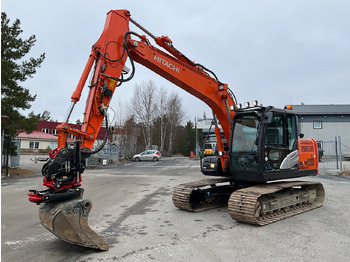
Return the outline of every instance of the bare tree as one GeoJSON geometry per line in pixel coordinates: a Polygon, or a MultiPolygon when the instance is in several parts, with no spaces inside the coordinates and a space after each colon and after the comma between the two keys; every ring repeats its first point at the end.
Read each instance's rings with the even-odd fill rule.
{"type": "Polygon", "coordinates": [[[166,132],[168,124],[169,124],[167,120],[168,97],[167,92],[163,89],[165,88],[161,88],[158,95],[158,117],[160,121],[160,150],[163,151],[164,151],[165,144],[165,140],[167,132],[166,132]]]}
{"type": "Polygon", "coordinates": [[[127,102],[126,101],[122,101],[120,97],[117,102],[116,108],[118,109],[114,110],[113,111],[113,119],[110,121],[115,123],[115,127],[118,128],[118,127],[120,128],[124,126],[127,120],[131,118],[132,114],[131,112],[130,114],[130,109],[127,102]]]}
{"type": "Polygon", "coordinates": [[[122,128],[121,133],[124,137],[123,142],[123,149],[122,153],[124,157],[129,158],[130,158],[136,153],[137,149],[137,144],[139,133],[140,133],[136,123],[135,124],[134,118],[133,116],[129,116],[131,117],[127,120],[125,122],[123,129],[122,128]]]}
{"type": "Polygon", "coordinates": [[[156,94],[156,87],[153,81],[151,80],[147,82],[144,82],[140,85],[135,85],[134,94],[131,101],[132,103],[132,107],[133,115],[135,116],[135,120],[141,124],[144,139],[146,147],[146,149],[150,149],[152,145],[152,141],[151,130],[153,120],[157,117],[156,94]]]}
{"type": "Polygon", "coordinates": [[[121,157],[126,158],[132,156],[135,152],[134,153],[135,143],[135,137],[136,135],[134,131],[131,127],[133,122],[133,117],[128,109],[128,107],[125,102],[123,102],[120,98],[117,102],[117,110],[113,110],[114,116],[112,121],[114,122],[115,130],[113,136],[113,140],[118,144],[119,148],[119,153],[121,157]]]}
{"type": "Polygon", "coordinates": [[[174,131],[176,127],[176,126],[180,125],[184,117],[184,113],[182,109],[181,99],[177,93],[172,93],[169,98],[168,100],[168,104],[167,109],[168,107],[167,113],[167,117],[169,125],[169,145],[168,149],[170,153],[171,152],[173,151],[173,144],[175,136],[175,132],[174,131]]]}

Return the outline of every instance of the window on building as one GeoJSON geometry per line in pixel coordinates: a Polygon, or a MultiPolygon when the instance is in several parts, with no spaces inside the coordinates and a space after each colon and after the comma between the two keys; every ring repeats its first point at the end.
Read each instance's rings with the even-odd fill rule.
{"type": "Polygon", "coordinates": [[[50,142],[50,149],[54,149],[57,148],[57,142],[50,142]]]}
{"type": "Polygon", "coordinates": [[[69,138],[74,139],[75,139],[75,136],[71,134],[69,134],[69,138]]]}
{"type": "Polygon", "coordinates": [[[39,142],[36,142],[32,141],[29,143],[29,147],[32,149],[38,149],[39,147],[39,142]]]}
{"type": "Polygon", "coordinates": [[[322,121],[314,121],[313,124],[313,128],[316,129],[322,129],[322,121]]]}
{"type": "Polygon", "coordinates": [[[58,131],[55,129],[53,129],[52,132],[53,135],[58,135],[58,131]]]}
{"type": "Polygon", "coordinates": [[[51,133],[48,131],[51,131],[47,128],[42,128],[42,130],[41,131],[48,134],[51,133]]]}

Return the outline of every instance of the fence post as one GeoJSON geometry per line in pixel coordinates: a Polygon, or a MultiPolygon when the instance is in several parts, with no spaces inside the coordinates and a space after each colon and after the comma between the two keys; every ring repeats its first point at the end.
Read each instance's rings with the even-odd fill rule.
{"type": "Polygon", "coordinates": [[[4,154],[5,150],[5,135],[4,130],[2,130],[1,141],[1,167],[6,166],[4,165],[5,161],[5,152],[4,154]]]}
{"type": "Polygon", "coordinates": [[[339,151],[339,159],[340,167],[340,171],[342,171],[342,157],[341,142],[341,138],[342,137],[338,136],[338,143],[339,147],[338,145],[339,151]]]}
{"type": "Polygon", "coordinates": [[[337,138],[335,135],[335,147],[336,159],[336,163],[337,169],[339,169],[338,160],[338,151],[337,142],[337,138]]]}
{"type": "Polygon", "coordinates": [[[10,136],[5,137],[7,138],[6,141],[6,162],[5,160],[6,168],[6,177],[7,177],[11,176],[9,174],[9,157],[10,153],[9,155],[10,147],[10,136]]]}

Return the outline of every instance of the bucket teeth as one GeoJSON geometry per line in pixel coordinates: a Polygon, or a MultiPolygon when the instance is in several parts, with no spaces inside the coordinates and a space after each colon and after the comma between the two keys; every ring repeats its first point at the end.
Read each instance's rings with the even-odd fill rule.
{"type": "Polygon", "coordinates": [[[39,212],[39,217],[42,225],[60,239],[71,243],[90,248],[104,250],[108,250],[108,245],[104,239],[91,229],[88,225],[88,217],[93,203],[87,199],[76,199],[62,202],[51,202],[40,205],[39,212]]]}

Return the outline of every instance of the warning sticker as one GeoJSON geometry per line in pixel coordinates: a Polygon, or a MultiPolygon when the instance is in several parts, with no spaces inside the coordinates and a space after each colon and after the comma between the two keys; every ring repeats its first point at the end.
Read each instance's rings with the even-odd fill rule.
{"type": "Polygon", "coordinates": [[[110,88],[114,88],[114,87],[116,83],[117,82],[113,79],[111,79],[110,82],[109,86],[110,88]]]}

